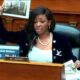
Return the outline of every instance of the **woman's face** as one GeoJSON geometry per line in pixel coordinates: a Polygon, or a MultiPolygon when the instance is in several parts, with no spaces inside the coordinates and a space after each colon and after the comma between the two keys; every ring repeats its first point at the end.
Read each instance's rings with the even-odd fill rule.
{"type": "Polygon", "coordinates": [[[47,19],[47,17],[43,14],[39,14],[41,15],[36,16],[34,23],[34,28],[37,34],[39,35],[47,33],[49,31],[49,27],[51,23],[51,21],[47,19]]]}

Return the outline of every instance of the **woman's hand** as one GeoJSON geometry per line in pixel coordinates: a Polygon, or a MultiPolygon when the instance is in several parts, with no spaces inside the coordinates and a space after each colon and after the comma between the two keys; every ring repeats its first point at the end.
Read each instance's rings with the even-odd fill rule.
{"type": "Polygon", "coordinates": [[[1,5],[0,7],[0,15],[2,15],[3,11],[3,7],[1,5]]]}
{"type": "Polygon", "coordinates": [[[79,68],[80,66],[80,61],[78,60],[76,60],[74,64],[73,68],[79,68]]]}

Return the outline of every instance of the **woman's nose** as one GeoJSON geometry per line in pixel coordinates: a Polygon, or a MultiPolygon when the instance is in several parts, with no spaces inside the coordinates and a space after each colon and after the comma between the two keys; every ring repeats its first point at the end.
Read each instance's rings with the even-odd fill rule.
{"type": "Polygon", "coordinates": [[[40,22],[37,22],[37,26],[40,26],[40,22]]]}

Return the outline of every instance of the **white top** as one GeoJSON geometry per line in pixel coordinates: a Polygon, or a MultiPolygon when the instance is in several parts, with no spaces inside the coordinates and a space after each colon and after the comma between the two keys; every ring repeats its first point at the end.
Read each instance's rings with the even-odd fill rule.
{"type": "Polygon", "coordinates": [[[28,57],[30,61],[43,62],[52,62],[52,50],[43,50],[38,48],[34,46],[31,51],[29,51],[28,57]]]}

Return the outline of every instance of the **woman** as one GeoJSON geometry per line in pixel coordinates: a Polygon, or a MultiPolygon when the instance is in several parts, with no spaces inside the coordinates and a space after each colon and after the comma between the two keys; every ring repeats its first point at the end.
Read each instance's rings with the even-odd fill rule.
{"type": "Polygon", "coordinates": [[[63,63],[67,61],[72,59],[73,60],[75,64],[74,64],[76,68],[80,67],[80,63],[78,59],[77,61],[77,59],[72,53],[71,48],[67,40],[64,36],[54,32],[55,25],[55,21],[53,15],[49,9],[47,8],[41,7],[39,7],[35,9],[30,13],[30,15],[29,19],[25,27],[25,30],[20,32],[8,32],[8,37],[10,38],[6,41],[10,40],[9,41],[11,40],[10,36],[13,35],[13,36],[17,36],[16,39],[17,39],[16,42],[18,39],[18,42],[21,48],[21,51],[20,56],[28,57],[30,61],[46,62],[61,63],[63,63]],[[22,37],[20,35],[21,33],[22,37]]]}

